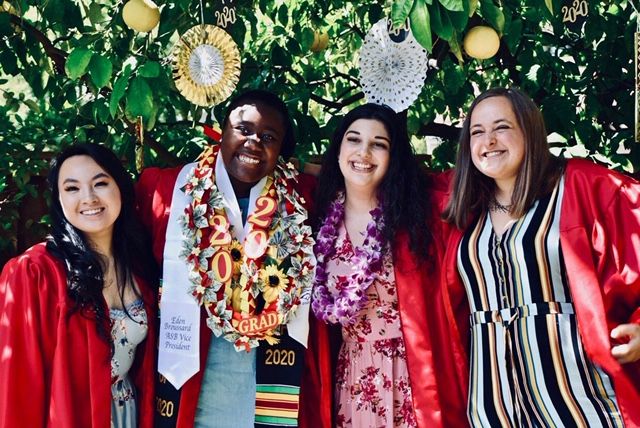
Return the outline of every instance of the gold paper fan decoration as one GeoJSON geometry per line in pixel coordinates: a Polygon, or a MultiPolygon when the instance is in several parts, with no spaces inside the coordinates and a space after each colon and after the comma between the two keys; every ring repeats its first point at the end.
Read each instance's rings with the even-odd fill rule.
{"type": "Polygon", "coordinates": [[[180,93],[188,100],[197,105],[205,107],[216,105],[228,98],[236,87],[240,73],[240,53],[236,44],[228,33],[215,25],[197,25],[188,30],[181,38],[174,48],[173,59],[173,78],[180,93]]]}

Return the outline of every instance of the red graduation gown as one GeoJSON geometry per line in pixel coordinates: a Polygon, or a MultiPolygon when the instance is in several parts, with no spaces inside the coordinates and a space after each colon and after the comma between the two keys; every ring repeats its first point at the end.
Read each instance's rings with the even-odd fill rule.
{"type": "MultiPolygon", "coordinates": [[[[418,426],[422,428],[442,427],[449,428],[462,428],[468,426],[466,414],[466,391],[460,383],[455,381],[457,367],[450,358],[454,351],[448,332],[444,302],[438,283],[440,265],[436,263],[429,267],[420,264],[410,252],[408,234],[400,233],[397,238],[394,256],[394,271],[398,296],[401,324],[407,357],[407,363],[412,391],[413,406],[418,426]]],[[[315,386],[314,391],[318,391],[325,406],[323,418],[330,421],[332,415],[334,386],[332,360],[327,343],[331,341],[328,327],[320,321],[314,319],[311,339],[316,349],[314,371],[309,374],[309,379],[315,386]]],[[[434,242],[433,254],[440,254],[444,252],[440,220],[434,220],[432,230],[434,242]]]]}
{"type": "MultiPolygon", "coordinates": [[[[578,326],[586,353],[591,360],[605,370],[612,378],[619,407],[626,425],[630,427],[640,427],[640,362],[621,365],[611,355],[610,330],[621,323],[640,323],[640,182],[585,160],[575,159],[567,162],[560,221],[560,240],[569,284],[576,311],[578,326]]],[[[454,353],[458,384],[466,391],[468,387],[468,325],[469,308],[464,287],[458,274],[456,262],[457,251],[463,232],[449,226],[443,277],[446,311],[451,322],[452,336],[455,340],[454,353]]],[[[448,196],[443,191],[440,201],[441,208],[445,205],[448,196]]],[[[449,177],[446,173],[441,178],[444,188],[449,177]]]]}
{"type": "MultiPolygon", "coordinates": [[[[139,179],[136,191],[140,218],[151,234],[153,245],[153,253],[161,266],[166,233],[171,207],[171,202],[175,183],[182,166],[167,169],[151,168],[145,169],[139,179]]],[[[322,403],[322,396],[315,375],[303,375],[300,402],[301,407],[299,421],[301,427],[330,427],[330,412],[322,403]]],[[[204,372],[201,370],[186,382],[181,389],[181,394],[177,420],[177,428],[189,428],[193,426],[204,372]]],[[[307,210],[312,211],[312,193],[315,187],[315,178],[305,174],[299,174],[298,179],[297,191],[304,199],[307,210]]],[[[205,367],[211,338],[211,331],[206,325],[206,312],[202,310],[200,333],[200,368],[205,367]]],[[[306,364],[305,373],[316,372],[309,365],[319,364],[318,360],[314,359],[315,350],[310,345],[307,349],[305,357],[306,364]]],[[[310,334],[314,335],[314,328],[312,324],[310,334]]]]}
{"type": "MultiPolygon", "coordinates": [[[[79,314],[67,315],[72,304],[67,295],[66,275],[62,262],[51,255],[42,242],[8,262],[0,275],[0,428],[24,427],[109,428],[111,417],[111,369],[109,345],[97,335],[95,323],[79,314]]],[[[151,428],[153,424],[156,334],[155,297],[146,284],[138,279],[149,320],[148,338],[137,347],[135,361],[130,373],[137,388],[138,411],[141,427],[151,428]]]]}

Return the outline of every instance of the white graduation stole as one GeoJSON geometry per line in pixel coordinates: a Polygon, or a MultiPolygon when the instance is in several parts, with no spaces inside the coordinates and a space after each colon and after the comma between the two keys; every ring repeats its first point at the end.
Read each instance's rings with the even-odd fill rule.
{"type": "MultiPolygon", "coordinates": [[[[180,389],[185,382],[200,370],[199,360],[200,352],[200,306],[190,292],[189,269],[186,261],[179,257],[184,239],[179,220],[185,209],[191,202],[191,197],[186,195],[181,189],[187,182],[187,177],[198,163],[192,163],[184,166],[180,172],[174,186],[163,254],[162,291],[160,306],[160,326],[158,370],[176,389],[180,389]]],[[[242,223],[242,215],[232,185],[220,154],[216,159],[215,172],[216,184],[224,199],[225,211],[232,229],[232,235],[242,243],[250,226],[242,223]]],[[[309,327],[308,322],[310,302],[304,302],[298,306],[295,316],[287,324],[288,333],[291,337],[306,347],[309,327]]],[[[255,203],[268,179],[265,177],[251,188],[248,217],[255,209],[255,203]]]]}

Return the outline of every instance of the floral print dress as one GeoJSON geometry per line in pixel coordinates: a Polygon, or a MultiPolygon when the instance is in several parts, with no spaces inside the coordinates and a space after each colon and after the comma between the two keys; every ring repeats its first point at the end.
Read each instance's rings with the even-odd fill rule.
{"type": "MultiPolygon", "coordinates": [[[[353,325],[342,328],[343,343],[338,358],[336,380],[337,427],[416,427],[416,422],[412,404],[412,397],[406,360],[406,352],[401,327],[393,266],[391,255],[388,251],[384,258],[382,271],[367,291],[369,301],[365,308],[359,313],[357,322],[353,325]]],[[[351,261],[355,254],[352,244],[342,224],[336,244],[336,252],[327,262],[328,281],[329,287],[339,288],[353,272],[351,261]]]]}
{"type": "Polygon", "coordinates": [[[130,369],[134,361],[136,346],[146,338],[148,329],[147,316],[142,299],[138,300],[127,307],[129,317],[123,309],[110,308],[110,317],[112,322],[111,335],[114,346],[114,352],[111,362],[112,395],[111,418],[111,428],[137,428],[137,416],[135,396],[135,388],[128,375],[130,369]]]}

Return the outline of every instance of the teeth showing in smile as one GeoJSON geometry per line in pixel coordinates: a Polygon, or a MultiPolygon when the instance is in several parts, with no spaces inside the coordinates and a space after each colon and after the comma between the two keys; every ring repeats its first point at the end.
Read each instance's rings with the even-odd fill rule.
{"type": "Polygon", "coordinates": [[[239,155],[238,158],[241,162],[250,164],[254,165],[259,163],[260,161],[257,159],[243,155],[239,155]]]}
{"type": "Polygon", "coordinates": [[[501,155],[506,152],[504,151],[489,151],[491,152],[487,152],[482,156],[489,158],[489,157],[493,157],[501,155]]]}
{"type": "Polygon", "coordinates": [[[94,209],[81,211],[81,214],[86,215],[95,215],[100,213],[105,209],[103,208],[98,208],[94,209]]]}
{"type": "Polygon", "coordinates": [[[352,162],[352,165],[355,170],[361,171],[365,171],[367,172],[373,169],[375,167],[374,166],[368,163],[356,162],[352,162]]]}

